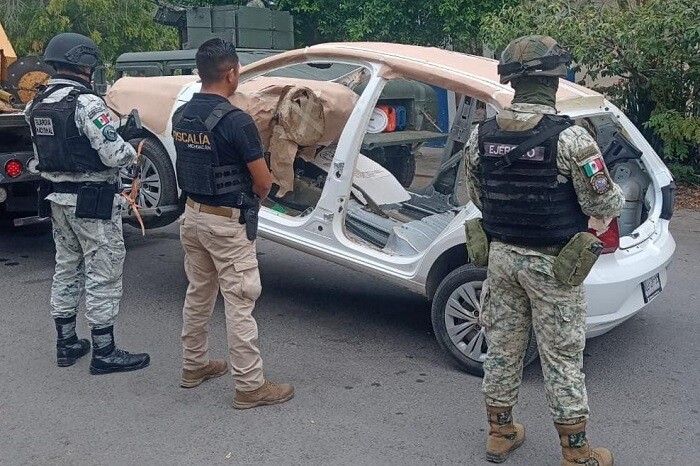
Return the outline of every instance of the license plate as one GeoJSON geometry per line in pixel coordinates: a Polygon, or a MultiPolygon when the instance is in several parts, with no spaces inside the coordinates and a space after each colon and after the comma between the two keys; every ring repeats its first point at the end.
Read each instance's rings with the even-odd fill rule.
{"type": "Polygon", "coordinates": [[[642,289],[645,303],[649,303],[653,299],[661,292],[662,288],[661,286],[659,274],[656,274],[642,282],[642,289]]]}

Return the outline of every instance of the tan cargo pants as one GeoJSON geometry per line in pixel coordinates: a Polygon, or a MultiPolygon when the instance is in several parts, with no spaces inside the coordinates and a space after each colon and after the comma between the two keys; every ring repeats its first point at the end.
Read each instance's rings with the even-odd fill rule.
{"type": "Polygon", "coordinates": [[[252,315],[256,299],[262,294],[255,244],[247,239],[244,226],[239,223],[239,209],[232,209],[231,218],[199,211],[202,206],[196,202],[194,207],[186,206],[184,218],[180,228],[181,240],[185,253],[184,266],[189,283],[183,308],[183,369],[194,370],[204,367],[209,362],[209,347],[208,342],[209,326],[217,295],[220,290],[225,304],[226,325],[232,372],[238,390],[249,391],[259,388],[264,381],[262,359],[257,345],[258,333],[257,323],[252,315]]]}

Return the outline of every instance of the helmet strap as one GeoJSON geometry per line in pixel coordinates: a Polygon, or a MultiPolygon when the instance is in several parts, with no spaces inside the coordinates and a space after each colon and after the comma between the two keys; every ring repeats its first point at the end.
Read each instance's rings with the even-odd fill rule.
{"type": "Polygon", "coordinates": [[[72,81],[77,82],[82,85],[89,89],[93,89],[90,80],[85,78],[91,78],[84,75],[80,75],[76,73],[57,72],[51,79],[63,79],[72,81]]]}

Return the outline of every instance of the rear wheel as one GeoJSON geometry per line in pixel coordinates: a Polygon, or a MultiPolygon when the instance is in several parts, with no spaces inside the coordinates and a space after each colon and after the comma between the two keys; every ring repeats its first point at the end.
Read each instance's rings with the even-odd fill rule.
{"type": "MultiPolygon", "coordinates": [[[[466,264],[456,269],[445,277],[437,289],[433,301],[431,314],[433,327],[436,338],[441,347],[458,367],[473,375],[483,376],[483,364],[487,351],[487,344],[484,331],[479,322],[479,316],[481,312],[481,304],[480,299],[483,283],[486,278],[486,269],[478,268],[470,264],[466,264]]],[[[527,349],[524,358],[524,365],[527,366],[537,358],[538,352],[535,338],[531,333],[527,349]]]]}
{"type": "MultiPolygon", "coordinates": [[[[176,176],[168,154],[158,142],[152,138],[146,138],[144,143],[141,155],[142,159],[139,194],[136,202],[142,209],[176,205],[178,201],[176,176]]],[[[159,215],[143,216],[144,226],[149,229],[166,226],[176,220],[182,214],[180,210],[164,213],[159,215]]],[[[125,190],[131,189],[132,178],[126,169],[121,169],[120,174],[125,190]]],[[[133,139],[128,142],[136,148],[141,139],[133,139]]],[[[138,228],[138,222],[132,218],[126,222],[138,228]]]]}

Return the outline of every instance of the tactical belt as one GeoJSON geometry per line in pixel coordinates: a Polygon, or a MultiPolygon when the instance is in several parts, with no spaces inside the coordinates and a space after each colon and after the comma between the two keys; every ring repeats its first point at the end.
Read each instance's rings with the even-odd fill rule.
{"type": "Polygon", "coordinates": [[[113,184],[94,182],[54,182],[53,185],[52,192],[56,193],[60,193],[77,194],[80,188],[84,186],[92,186],[98,188],[112,188],[117,193],[119,189],[119,184],[113,184]]]}
{"type": "Polygon", "coordinates": [[[206,204],[202,204],[195,201],[188,197],[186,201],[186,205],[198,212],[202,212],[210,214],[229,218],[233,217],[234,210],[239,210],[238,208],[234,208],[221,206],[211,206],[206,204]]]}

